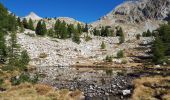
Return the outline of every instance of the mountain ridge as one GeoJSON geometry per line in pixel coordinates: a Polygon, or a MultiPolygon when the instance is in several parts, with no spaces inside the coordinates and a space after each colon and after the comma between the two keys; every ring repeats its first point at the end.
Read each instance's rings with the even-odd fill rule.
{"type": "Polygon", "coordinates": [[[119,5],[113,10],[109,13],[98,20],[98,21],[91,23],[92,26],[97,27],[106,26],[110,26],[114,27],[119,26],[123,27],[124,30],[127,31],[128,36],[129,35],[140,34],[148,29],[152,31],[159,27],[159,24],[163,24],[166,23],[166,20],[164,19],[168,18],[170,11],[170,0],[160,0],[162,1],[154,0],[141,0],[137,1],[127,1],[119,5]]]}

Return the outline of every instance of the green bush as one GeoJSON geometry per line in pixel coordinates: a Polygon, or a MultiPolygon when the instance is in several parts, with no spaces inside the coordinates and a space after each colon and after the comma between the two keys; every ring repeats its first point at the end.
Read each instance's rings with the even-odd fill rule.
{"type": "Polygon", "coordinates": [[[123,59],[122,62],[122,64],[127,64],[127,60],[123,59]]]}
{"type": "Polygon", "coordinates": [[[0,87],[4,82],[4,80],[2,79],[0,79],[0,87]]]}
{"type": "Polygon", "coordinates": [[[93,39],[91,37],[87,35],[86,37],[85,35],[85,41],[87,42],[93,39]]]}
{"type": "Polygon", "coordinates": [[[22,73],[20,76],[16,77],[16,76],[11,78],[11,81],[12,85],[18,85],[22,83],[27,82],[34,84],[38,82],[38,75],[37,74],[32,77],[31,78],[29,73],[22,73]]]}
{"type": "Polygon", "coordinates": [[[137,40],[140,40],[141,35],[139,34],[137,34],[136,37],[137,40]]]}
{"type": "Polygon", "coordinates": [[[113,57],[111,56],[106,56],[105,60],[107,61],[105,62],[112,62],[113,61],[113,57]]]}
{"type": "Polygon", "coordinates": [[[117,58],[123,58],[124,57],[124,53],[123,50],[120,50],[117,54],[117,58]]]}
{"type": "Polygon", "coordinates": [[[103,42],[102,40],[101,49],[105,49],[106,47],[105,42],[104,44],[104,40],[103,42]]]}
{"type": "Polygon", "coordinates": [[[111,69],[107,69],[106,72],[106,74],[111,76],[113,74],[113,70],[111,69]]]}

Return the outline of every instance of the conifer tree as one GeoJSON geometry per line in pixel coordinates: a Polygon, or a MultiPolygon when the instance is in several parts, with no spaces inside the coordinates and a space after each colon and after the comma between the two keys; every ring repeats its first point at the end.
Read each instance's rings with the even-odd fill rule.
{"type": "Polygon", "coordinates": [[[78,33],[82,33],[82,28],[80,24],[78,22],[77,27],[77,29],[78,33]]]}
{"type": "Polygon", "coordinates": [[[45,22],[39,21],[36,28],[36,34],[42,36],[44,36],[47,32],[46,26],[45,22]]]}
{"type": "Polygon", "coordinates": [[[47,32],[46,24],[43,20],[42,27],[42,33],[44,36],[47,32]]]}
{"type": "Polygon", "coordinates": [[[84,30],[84,32],[88,32],[88,27],[89,29],[88,24],[86,24],[84,30]]]}
{"type": "Polygon", "coordinates": [[[96,36],[100,36],[100,31],[95,28],[93,34],[96,36]]]}
{"type": "Polygon", "coordinates": [[[22,23],[23,23],[24,28],[28,29],[29,27],[28,23],[26,18],[24,18],[22,23]]]}
{"type": "Polygon", "coordinates": [[[60,20],[58,19],[55,24],[54,28],[56,36],[57,37],[59,38],[59,36],[61,24],[60,20]]]}
{"type": "Polygon", "coordinates": [[[124,43],[125,42],[125,38],[122,28],[120,28],[118,32],[119,36],[120,36],[119,41],[120,39],[120,43],[124,43]]]}
{"type": "Polygon", "coordinates": [[[75,33],[75,29],[73,24],[71,24],[67,26],[69,27],[67,28],[68,32],[68,37],[71,38],[73,36],[71,35],[75,33]]]}
{"type": "Polygon", "coordinates": [[[29,19],[28,26],[29,29],[34,30],[34,27],[32,19],[29,19]]]}
{"type": "Polygon", "coordinates": [[[153,61],[158,64],[162,64],[165,59],[165,48],[163,43],[159,37],[156,37],[156,40],[154,41],[153,48],[153,61]]]}
{"type": "Polygon", "coordinates": [[[0,31],[0,63],[4,63],[6,61],[7,55],[6,44],[4,43],[6,43],[5,39],[5,35],[4,32],[0,31]]]}
{"type": "Polygon", "coordinates": [[[17,21],[18,25],[20,28],[22,24],[20,18],[18,16],[17,21]]]}

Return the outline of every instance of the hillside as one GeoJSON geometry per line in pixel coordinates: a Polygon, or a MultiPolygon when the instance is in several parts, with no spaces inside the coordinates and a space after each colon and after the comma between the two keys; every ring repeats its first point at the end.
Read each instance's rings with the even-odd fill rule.
{"type": "Polygon", "coordinates": [[[128,0],[115,8],[115,9],[99,20],[90,24],[86,24],[69,17],[43,18],[32,12],[28,15],[24,17],[19,17],[14,14],[9,12],[1,3],[0,5],[0,83],[0,99],[5,100],[84,100],[169,100],[170,94],[170,32],[170,24],[169,20],[170,8],[170,0],[148,0],[130,1],[128,0]]]}
{"type": "Polygon", "coordinates": [[[134,34],[140,34],[144,31],[148,30],[148,29],[152,31],[159,27],[159,25],[165,23],[168,18],[169,18],[170,10],[169,11],[170,5],[170,1],[168,0],[140,0],[138,1],[129,1],[122,3],[124,4],[119,5],[113,10],[109,13],[101,18],[97,21],[91,24],[92,25],[95,27],[103,26],[112,26],[113,28],[117,26],[121,26],[127,35],[134,36],[134,34]]]}

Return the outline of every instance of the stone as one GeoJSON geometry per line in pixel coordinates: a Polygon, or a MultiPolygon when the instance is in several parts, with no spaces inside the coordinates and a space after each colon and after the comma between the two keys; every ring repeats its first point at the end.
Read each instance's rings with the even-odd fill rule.
{"type": "Polygon", "coordinates": [[[124,96],[131,94],[131,90],[123,90],[122,92],[124,96]]]}

